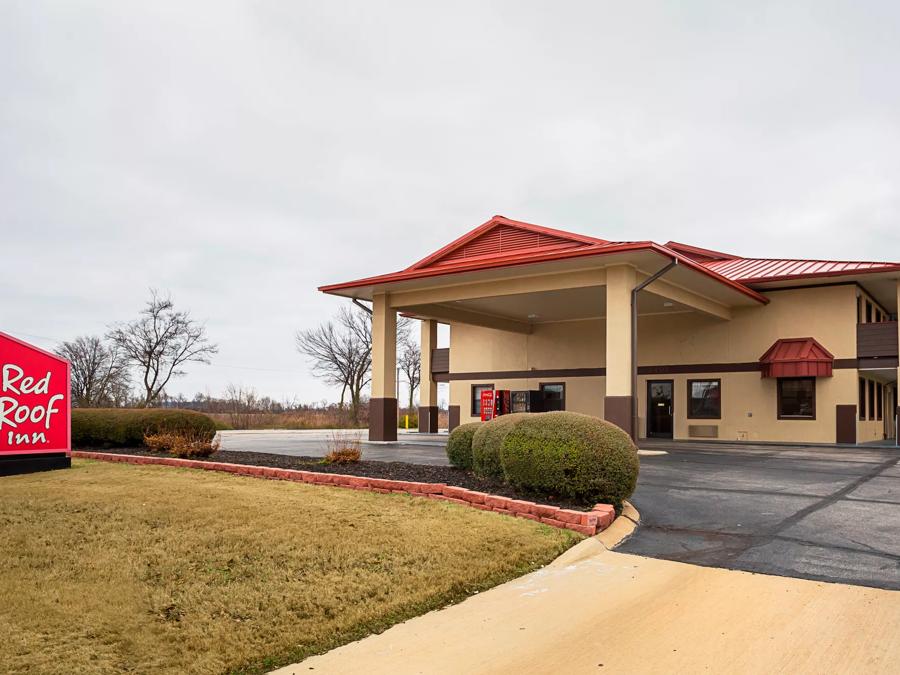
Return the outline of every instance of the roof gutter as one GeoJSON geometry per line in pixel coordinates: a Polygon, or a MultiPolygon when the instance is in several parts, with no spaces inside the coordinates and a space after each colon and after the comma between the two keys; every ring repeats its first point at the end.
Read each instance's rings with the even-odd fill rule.
{"type": "Polygon", "coordinates": [[[672,257],[669,264],[655,273],[633,288],[631,294],[631,375],[632,417],[631,434],[633,441],[638,439],[638,418],[637,393],[638,373],[637,350],[637,303],[638,293],[678,266],[678,257],[672,257]]]}

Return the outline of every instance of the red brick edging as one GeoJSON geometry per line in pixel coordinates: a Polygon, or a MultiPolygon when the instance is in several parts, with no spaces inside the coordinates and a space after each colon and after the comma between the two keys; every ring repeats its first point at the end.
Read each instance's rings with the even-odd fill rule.
{"type": "Polygon", "coordinates": [[[615,518],[613,506],[599,503],[588,513],[494,495],[439,483],[429,483],[392,480],[238,464],[173,458],[83,451],[72,451],[72,457],[124,463],[173,466],[225,472],[245,476],[285,480],[384,493],[401,493],[446,501],[506,515],[530,519],[555,527],[567,529],[591,536],[607,528],[615,518]]]}

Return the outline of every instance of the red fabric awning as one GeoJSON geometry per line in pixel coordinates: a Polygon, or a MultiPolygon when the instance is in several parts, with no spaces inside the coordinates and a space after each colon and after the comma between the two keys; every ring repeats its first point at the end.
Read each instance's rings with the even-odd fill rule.
{"type": "Polygon", "coordinates": [[[762,373],[762,377],[830,377],[833,373],[833,355],[812,337],[802,338],[779,339],[772,346],[760,359],[762,373]]]}

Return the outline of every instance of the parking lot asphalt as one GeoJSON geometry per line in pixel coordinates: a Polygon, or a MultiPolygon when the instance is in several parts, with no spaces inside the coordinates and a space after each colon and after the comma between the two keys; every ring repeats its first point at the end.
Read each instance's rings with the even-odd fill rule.
{"type": "Polygon", "coordinates": [[[641,526],[617,551],[708,566],[900,590],[900,453],[897,449],[862,447],[854,448],[759,446],[650,442],[641,447],[667,451],[666,455],[642,456],[639,485],[631,500],[641,515],[641,526]]]}
{"type": "Polygon", "coordinates": [[[269,453],[308,457],[323,457],[328,451],[333,438],[359,440],[364,459],[378,461],[399,461],[429,465],[449,465],[444,448],[446,444],[447,434],[423,434],[400,432],[397,443],[371,443],[367,441],[367,430],[271,430],[249,431],[223,431],[219,433],[222,450],[269,453]]]}
{"type": "MultiPolygon", "coordinates": [[[[638,487],[631,500],[641,513],[641,526],[617,551],[708,566],[900,590],[900,449],[863,446],[854,448],[755,445],[642,441],[641,448],[656,453],[642,456],[638,487]]],[[[296,431],[222,432],[222,449],[309,456],[324,456],[332,432],[296,431]]],[[[447,465],[444,447],[446,435],[401,434],[398,443],[366,444],[364,431],[347,432],[361,438],[364,459],[447,465]]]]}

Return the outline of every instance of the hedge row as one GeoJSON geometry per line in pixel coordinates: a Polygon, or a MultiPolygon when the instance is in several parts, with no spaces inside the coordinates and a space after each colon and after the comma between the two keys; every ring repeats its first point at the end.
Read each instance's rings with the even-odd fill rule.
{"type": "Polygon", "coordinates": [[[74,408],[72,412],[72,445],[76,448],[138,447],[143,445],[145,435],[152,435],[164,433],[182,433],[211,442],[216,433],[216,423],[209,417],[201,413],[185,410],[161,409],[82,409],[74,408]]]}
{"type": "Polygon", "coordinates": [[[541,495],[560,497],[587,505],[599,503],[611,504],[618,510],[635,489],[639,470],[638,450],[629,436],[619,427],[594,417],[570,412],[504,415],[489,422],[463,425],[452,432],[447,446],[448,458],[453,466],[472,470],[476,475],[500,479],[519,489],[541,495]]]}

